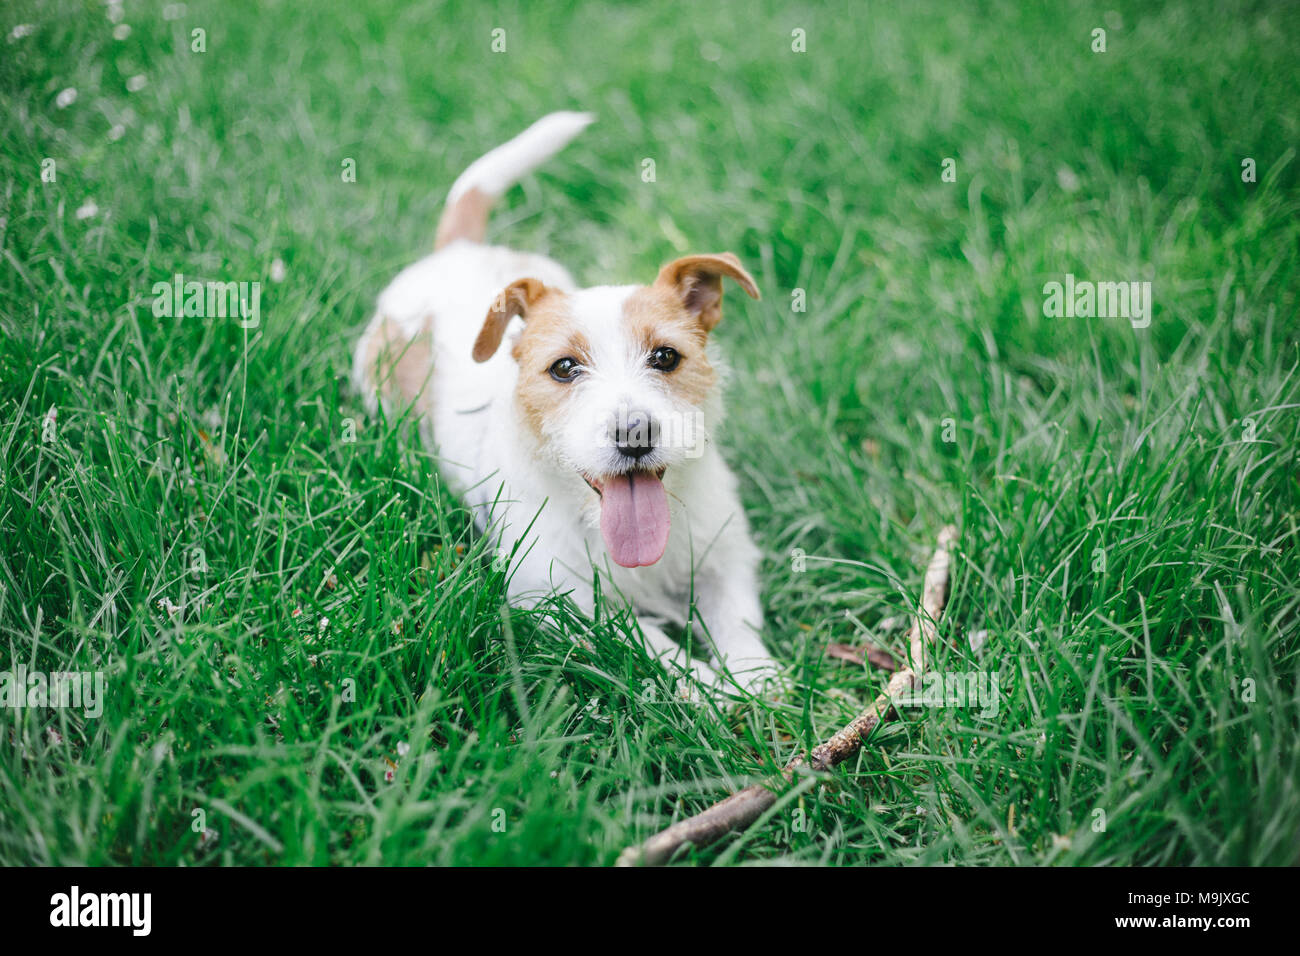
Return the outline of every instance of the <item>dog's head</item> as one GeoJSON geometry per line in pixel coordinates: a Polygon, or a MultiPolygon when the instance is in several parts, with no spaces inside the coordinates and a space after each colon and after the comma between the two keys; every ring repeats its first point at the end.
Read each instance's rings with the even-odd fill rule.
{"type": "Polygon", "coordinates": [[[566,294],[529,277],[512,282],[496,298],[475,343],[472,357],[482,363],[494,355],[512,318],[521,316],[525,324],[511,351],[519,369],[516,397],[521,416],[547,457],[589,485],[601,501],[601,531],[611,558],[626,568],[653,564],[664,554],[669,534],[668,502],[662,479],[666,470],[700,455],[719,403],[712,401],[717,376],[706,354],[707,337],[721,318],[722,278],[734,279],[753,299],[760,296],[753,279],[732,253],[681,257],[663,267],[655,281],[647,286],[596,287],[566,294]]]}

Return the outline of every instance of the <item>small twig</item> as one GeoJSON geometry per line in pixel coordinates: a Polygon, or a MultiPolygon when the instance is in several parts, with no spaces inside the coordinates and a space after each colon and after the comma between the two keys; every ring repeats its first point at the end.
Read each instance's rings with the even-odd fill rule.
{"type": "Polygon", "coordinates": [[[794,758],[781,773],[729,796],[696,815],[671,826],[636,846],[625,849],[618,859],[617,866],[660,865],[668,861],[679,848],[687,843],[703,847],[729,832],[747,828],[777,801],[777,789],[792,782],[796,771],[805,766],[818,771],[825,770],[856,754],[865,738],[893,712],[893,699],[916,686],[926,667],[926,653],[936,635],[938,622],[946,606],[951,578],[951,551],[956,535],[955,527],[947,526],[940,531],[936,548],[925,573],[920,609],[908,632],[908,663],[893,674],[886,690],[852,721],[827,741],[814,749],[806,761],[803,754],[794,758]]]}
{"type": "Polygon", "coordinates": [[[832,643],[826,647],[826,657],[841,660],[864,667],[868,664],[877,669],[892,673],[900,669],[901,665],[897,661],[887,650],[871,644],[860,647],[839,643],[832,643]]]}

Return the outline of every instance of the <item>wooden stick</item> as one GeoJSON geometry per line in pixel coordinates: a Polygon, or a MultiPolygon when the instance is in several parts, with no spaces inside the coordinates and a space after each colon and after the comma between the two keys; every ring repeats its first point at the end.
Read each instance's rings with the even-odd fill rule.
{"type": "Polygon", "coordinates": [[[705,846],[730,832],[747,828],[778,800],[777,790],[793,781],[796,771],[805,765],[816,771],[825,771],[857,753],[866,737],[893,713],[893,699],[917,686],[926,668],[927,651],[935,639],[938,622],[947,604],[951,574],[951,551],[957,535],[954,526],[943,527],[924,577],[920,609],[908,632],[908,664],[893,674],[884,693],[829,740],[814,749],[806,761],[803,755],[795,757],[781,773],[729,796],[696,815],[671,826],[636,846],[627,848],[619,856],[616,866],[661,865],[667,862],[682,845],[705,846]]]}

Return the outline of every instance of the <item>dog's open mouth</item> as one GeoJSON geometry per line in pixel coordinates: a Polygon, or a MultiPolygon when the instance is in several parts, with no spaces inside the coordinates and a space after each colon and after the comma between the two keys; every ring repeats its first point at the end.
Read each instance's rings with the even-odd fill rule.
{"type": "Polygon", "coordinates": [[[662,482],[665,469],[654,471],[632,471],[597,479],[584,473],[582,477],[601,498],[601,531],[609,554],[618,565],[630,568],[652,565],[663,556],[669,536],[670,524],[667,494],[662,482]]]}

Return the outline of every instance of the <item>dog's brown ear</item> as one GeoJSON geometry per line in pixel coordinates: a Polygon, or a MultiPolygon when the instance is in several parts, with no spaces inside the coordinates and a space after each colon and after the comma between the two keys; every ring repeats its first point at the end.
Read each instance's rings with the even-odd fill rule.
{"type": "Polygon", "coordinates": [[[475,361],[481,363],[487,361],[496,353],[510,320],[517,315],[527,319],[527,312],[548,289],[539,279],[523,278],[511,283],[496,296],[473,347],[472,356],[475,361]]]}
{"type": "Polygon", "coordinates": [[[755,282],[733,253],[724,253],[686,256],[670,262],[662,268],[655,283],[673,290],[687,309],[698,317],[705,331],[711,331],[721,319],[722,277],[733,278],[751,298],[760,299],[760,294],[755,282]]]}

